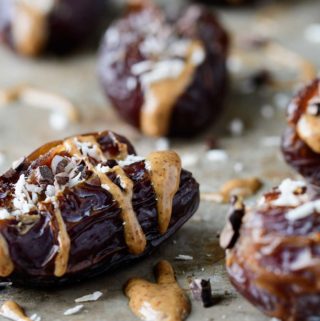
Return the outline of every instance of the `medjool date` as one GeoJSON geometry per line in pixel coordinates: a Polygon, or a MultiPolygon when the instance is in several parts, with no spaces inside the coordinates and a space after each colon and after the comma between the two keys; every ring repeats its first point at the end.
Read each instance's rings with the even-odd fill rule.
{"type": "Polygon", "coordinates": [[[214,15],[204,7],[194,5],[189,7],[179,17],[171,18],[163,11],[147,1],[142,1],[141,6],[136,7],[121,19],[113,23],[107,30],[101,46],[99,62],[99,76],[104,92],[124,120],[141,130],[144,134],[152,136],[192,136],[208,127],[220,114],[225,94],[227,77],[226,68],[226,57],[228,49],[228,39],[226,33],[214,15]]]}
{"type": "Polygon", "coordinates": [[[315,197],[305,182],[286,179],[280,186],[264,196],[257,206],[247,211],[242,221],[238,239],[226,252],[226,257],[227,270],[231,281],[237,290],[255,306],[269,316],[285,321],[309,321],[318,319],[320,314],[320,215],[320,200],[319,195],[315,197]]]}
{"type": "Polygon", "coordinates": [[[299,93],[288,106],[287,116],[288,122],[288,126],[283,136],[282,149],[285,160],[311,183],[317,186],[320,186],[320,101],[320,91],[319,93],[320,80],[316,79],[299,93]]]}
{"type": "Polygon", "coordinates": [[[0,274],[2,281],[9,280],[18,285],[45,286],[78,281],[103,273],[126,263],[130,263],[148,254],[181,227],[196,211],[199,201],[199,186],[190,173],[182,169],[179,156],[173,151],[155,152],[144,158],[136,155],[133,147],[126,139],[111,132],[106,132],[81,135],[50,143],[41,147],[26,158],[18,168],[10,170],[0,177],[0,193],[5,196],[0,199],[0,274]]]}
{"type": "Polygon", "coordinates": [[[9,0],[0,0],[0,37],[11,47],[20,54],[28,56],[35,56],[40,54],[44,51],[51,51],[59,53],[64,53],[85,42],[92,36],[103,13],[104,4],[104,0],[19,0],[15,1],[9,0]]]}

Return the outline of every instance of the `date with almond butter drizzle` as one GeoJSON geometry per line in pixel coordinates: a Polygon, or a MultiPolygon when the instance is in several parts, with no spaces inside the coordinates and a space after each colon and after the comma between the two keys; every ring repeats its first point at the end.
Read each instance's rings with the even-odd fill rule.
{"type": "Polygon", "coordinates": [[[152,283],[143,279],[135,278],[131,279],[127,284],[125,288],[125,293],[129,299],[129,305],[134,314],[135,314],[143,320],[156,321],[164,320],[169,321],[184,321],[191,312],[191,304],[185,292],[179,285],[176,280],[173,268],[168,261],[160,261],[157,265],[155,269],[156,283],[152,283]]]}
{"type": "Polygon", "coordinates": [[[169,151],[152,153],[146,158],[137,156],[132,146],[125,138],[106,130],[105,132],[76,136],[44,145],[17,164],[0,178],[0,250],[2,254],[0,262],[0,276],[17,284],[30,284],[35,287],[70,282],[96,275],[115,268],[123,262],[133,261],[144,256],[174,233],[197,209],[199,202],[199,190],[198,185],[190,173],[182,170],[179,156],[175,152],[169,151]]]}

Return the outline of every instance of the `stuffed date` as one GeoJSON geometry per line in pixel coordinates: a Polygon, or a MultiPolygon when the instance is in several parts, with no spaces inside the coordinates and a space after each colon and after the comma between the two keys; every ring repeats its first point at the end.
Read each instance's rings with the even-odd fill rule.
{"type": "Polygon", "coordinates": [[[228,41],[226,33],[214,15],[204,7],[194,5],[189,7],[179,17],[171,17],[155,5],[146,0],[136,1],[139,5],[133,6],[123,18],[113,23],[107,30],[101,46],[99,62],[99,76],[104,92],[124,120],[141,130],[143,134],[156,137],[167,136],[192,136],[208,127],[220,114],[224,97],[227,77],[226,68],[226,60],[228,41]]]}
{"type": "Polygon", "coordinates": [[[269,316],[277,318],[283,321],[307,321],[318,320],[320,315],[320,198],[315,198],[314,192],[309,190],[305,182],[286,179],[280,186],[269,193],[265,194],[261,201],[252,209],[246,210],[240,199],[234,199],[228,222],[221,235],[220,242],[223,247],[227,249],[227,270],[231,281],[238,291],[254,305],[269,316]]]}
{"type": "Polygon", "coordinates": [[[282,149],[285,159],[288,163],[311,183],[317,186],[320,186],[320,80],[316,79],[299,93],[292,101],[288,108],[288,126],[283,136],[282,149]]]}
{"type": "Polygon", "coordinates": [[[190,173],[182,169],[179,156],[173,151],[155,152],[144,158],[137,156],[131,144],[124,138],[109,131],[104,132],[77,136],[44,145],[29,156],[14,164],[10,170],[0,177],[0,275],[2,280],[9,280],[18,285],[37,286],[47,286],[86,279],[131,262],[148,254],[183,225],[196,211],[199,201],[199,186],[190,173]]]}
{"type": "Polygon", "coordinates": [[[45,51],[50,51],[60,53],[64,53],[83,43],[87,42],[97,28],[97,24],[102,16],[104,5],[104,0],[4,0],[0,0],[0,38],[18,53],[27,56],[36,56],[45,51]]]}

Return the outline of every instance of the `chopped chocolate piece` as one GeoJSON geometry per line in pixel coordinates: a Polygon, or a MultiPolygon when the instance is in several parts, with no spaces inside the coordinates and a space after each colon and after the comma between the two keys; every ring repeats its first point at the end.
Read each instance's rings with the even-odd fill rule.
{"type": "Polygon", "coordinates": [[[67,184],[69,180],[69,177],[67,176],[61,176],[57,175],[55,178],[57,183],[62,186],[67,184]]]}
{"type": "Polygon", "coordinates": [[[228,220],[220,236],[220,246],[225,249],[232,249],[240,235],[240,229],[242,224],[242,220],[245,213],[245,207],[241,199],[237,196],[233,196],[231,200],[232,206],[228,215],[228,220]]]}
{"type": "Polygon", "coordinates": [[[210,280],[206,280],[202,279],[201,282],[201,286],[202,288],[201,293],[201,297],[203,304],[204,307],[206,308],[210,307],[214,305],[214,300],[212,295],[211,286],[210,280]]]}
{"type": "Polygon", "coordinates": [[[65,169],[69,163],[69,161],[65,158],[59,155],[58,155],[54,157],[52,161],[52,169],[55,174],[57,174],[61,173],[65,171],[65,169]]]}
{"type": "Polygon", "coordinates": [[[39,166],[36,170],[36,171],[35,175],[38,183],[41,184],[52,185],[54,181],[54,177],[52,171],[48,166],[44,165],[45,166],[39,166]]]}
{"type": "Polygon", "coordinates": [[[193,298],[197,301],[202,301],[204,307],[206,308],[210,307],[214,305],[214,300],[212,295],[211,286],[210,280],[199,279],[195,279],[189,284],[192,294],[193,298]]]}
{"type": "Polygon", "coordinates": [[[260,69],[262,70],[259,70],[252,75],[249,80],[250,88],[257,89],[259,89],[264,86],[270,84],[271,80],[272,82],[272,77],[271,72],[265,69],[260,69]]]}

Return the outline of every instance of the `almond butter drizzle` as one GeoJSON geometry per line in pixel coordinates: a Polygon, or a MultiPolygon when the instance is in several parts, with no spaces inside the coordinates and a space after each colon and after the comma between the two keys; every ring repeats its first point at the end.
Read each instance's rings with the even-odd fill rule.
{"type": "Polygon", "coordinates": [[[26,315],[22,307],[20,306],[15,302],[10,300],[11,301],[5,301],[1,307],[0,310],[0,315],[2,315],[4,317],[14,321],[30,321],[32,320],[28,317],[26,315]]]}
{"type": "Polygon", "coordinates": [[[129,299],[129,305],[134,314],[141,318],[142,320],[157,321],[165,320],[168,321],[180,321],[185,320],[191,311],[190,301],[184,291],[180,287],[176,281],[173,269],[169,262],[165,261],[160,261],[156,267],[156,275],[157,283],[155,284],[142,279],[136,278],[131,279],[127,284],[124,292],[129,299]]]}
{"type": "Polygon", "coordinates": [[[69,256],[70,250],[70,244],[71,244],[67,229],[61,214],[61,211],[56,207],[54,212],[57,222],[59,230],[58,238],[59,246],[59,251],[55,259],[55,266],[54,275],[58,277],[62,276],[66,273],[68,265],[69,256]]]}
{"type": "Polygon", "coordinates": [[[299,120],[298,124],[297,125],[297,131],[300,137],[314,152],[319,153],[320,153],[320,117],[307,114],[303,114],[299,120]]]}
{"type": "Polygon", "coordinates": [[[179,189],[181,168],[181,161],[179,155],[172,151],[152,152],[147,158],[148,166],[150,165],[150,171],[151,181],[157,197],[157,204],[159,228],[160,233],[163,234],[167,231],[171,219],[173,200],[174,196],[179,189]]]}
{"type": "Polygon", "coordinates": [[[13,271],[14,269],[14,265],[11,259],[8,247],[8,245],[5,239],[1,233],[0,236],[0,276],[2,277],[6,277],[10,275],[13,271]]]}
{"type": "MultiPolygon", "coordinates": [[[[113,167],[110,171],[116,173],[125,187],[124,192],[104,173],[99,172],[90,162],[87,158],[82,155],[77,146],[74,138],[70,138],[63,143],[69,153],[83,159],[90,170],[99,177],[102,187],[108,190],[116,201],[121,209],[121,215],[123,220],[124,228],[125,240],[130,252],[134,254],[140,254],[144,251],[146,244],[146,239],[132,206],[133,183],[127,176],[120,166],[113,167]]],[[[107,161],[96,141],[95,136],[84,136],[76,138],[81,142],[88,142],[92,144],[92,146],[96,146],[96,150],[100,156],[102,161],[107,161]]]]}
{"type": "Polygon", "coordinates": [[[188,51],[184,69],[180,75],[176,78],[170,79],[168,78],[149,84],[145,91],[145,101],[143,106],[142,106],[140,119],[141,131],[146,135],[159,137],[168,134],[172,110],[176,102],[184,92],[191,82],[196,69],[196,65],[193,60],[193,54],[198,50],[204,51],[202,44],[198,41],[193,41],[188,51]]]}
{"type": "Polygon", "coordinates": [[[30,4],[26,1],[17,1],[14,5],[14,15],[12,21],[12,31],[13,35],[14,43],[18,52],[24,55],[29,56],[34,56],[40,53],[44,47],[48,37],[48,13],[41,10],[30,4]]]}

